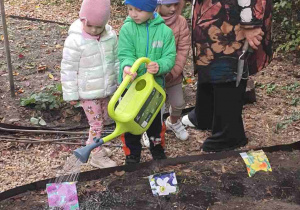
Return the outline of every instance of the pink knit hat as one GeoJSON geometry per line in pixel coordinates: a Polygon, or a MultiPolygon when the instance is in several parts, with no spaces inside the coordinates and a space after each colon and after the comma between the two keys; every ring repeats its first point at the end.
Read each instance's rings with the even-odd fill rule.
{"type": "Polygon", "coordinates": [[[86,25],[87,23],[90,25],[97,26],[101,26],[107,23],[109,19],[110,15],[110,0],[83,0],[79,14],[80,19],[82,20],[86,20],[86,25]]]}

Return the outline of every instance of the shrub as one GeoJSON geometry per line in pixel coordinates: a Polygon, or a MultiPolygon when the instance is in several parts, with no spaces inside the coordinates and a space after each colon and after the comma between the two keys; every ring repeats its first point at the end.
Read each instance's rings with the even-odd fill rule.
{"type": "Polygon", "coordinates": [[[61,84],[57,84],[55,85],[51,85],[47,86],[40,92],[31,94],[29,97],[25,98],[21,98],[20,102],[21,106],[30,106],[38,110],[46,110],[59,109],[63,104],[62,92],[62,88],[61,84]]]}
{"type": "Polygon", "coordinates": [[[300,52],[300,23],[298,19],[299,14],[300,10],[300,0],[273,0],[273,36],[274,46],[277,52],[279,51],[286,52],[300,52]]]}

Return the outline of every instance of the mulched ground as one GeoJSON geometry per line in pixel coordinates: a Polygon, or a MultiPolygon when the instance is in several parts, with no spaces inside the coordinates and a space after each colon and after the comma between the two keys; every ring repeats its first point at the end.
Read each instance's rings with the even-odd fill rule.
{"type": "MultiPolygon", "coordinates": [[[[46,128],[87,127],[85,116],[80,109],[65,105],[62,109],[55,111],[45,111],[41,112],[27,107],[20,107],[20,98],[27,97],[34,92],[38,92],[47,85],[59,83],[59,73],[63,42],[67,35],[67,26],[37,21],[29,21],[12,18],[7,18],[16,92],[16,98],[12,99],[10,95],[7,69],[4,51],[4,42],[0,38],[0,47],[3,51],[0,54],[0,122],[10,124],[28,126],[33,126],[30,122],[30,117],[42,117],[47,123],[46,128]]],[[[243,149],[291,143],[299,140],[300,132],[300,66],[291,55],[280,55],[276,56],[270,65],[263,71],[253,77],[256,83],[257,103],[245,105],[243,117],[245,124],[246,134],[249,139],[249,144],[243,149]]],[[[39,135],[19,133],[6,133],[1,131],[0,144],[0,192],[38,180],[54,177],[77,146],[50,144],[31,144],[3,141],[9,137],[18,138],[33,138],[44,140],[67,137],[69,135],[51,135],[47,134],[39,135]]],[[[19,1],[6,1],[7,14],[16,15],[25,15],[32,17],[70,23],[77,17],[78,7],[72,0],[62,4],[50,4],[54,1],[37,1],[31,0],[19,5],[19,1]]],[[[166,133],[166,153],[169,158],[173,157],[200,154],[200,145],[210,133],[206,131],[199,131],[189,128],[190,137],[188,141],[178,141],[172,133],[166,133]]],[[[125,17],[125,8],[115,5],[113,9],[112,19],[111,23],[118,29],[125,17]]],[[[114,151],[113,159],[120,165],[124,165],[124,155],[120,147],[120,140],[114,140],[109,147],[114,151]]],[[[184,87],[188,107],[193,106],[195,101],[195,86],[192,81],[184,87]]],[[[190,58],[186,67],[185,76],[193,81],[192,65],[190,58]]],[[[151,160],[150,152],[146,148],[142,155],[142,162],[151,160]]],[[[82,171],[92,170],[92,166],[86,165],[82,167],[82,171]]],[[[87,138],[81,134],[81,139],[76,143],[82,143],[87,138]]],[[[240,202],[248,203],[244,199],[240,202]]],[[[239,203],[239,198],[234,202],[239,203]]],[[[288,156],[286,161],[290,160],[288,156]]]]}

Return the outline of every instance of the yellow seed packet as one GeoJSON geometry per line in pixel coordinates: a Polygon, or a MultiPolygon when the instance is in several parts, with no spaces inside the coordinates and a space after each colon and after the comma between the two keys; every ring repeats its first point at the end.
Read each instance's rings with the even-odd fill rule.
{"type": "Polygon", "coordinates": [[[240,153],[240,154],[244,161],[246,165],[249,177],[251,177],[258,171],[262,170],[268,172],[268,171],[272,171],[271,166],[267,157],[263,150],[259,150],[257,151],[250,151],[246,153],[240,153]]]}

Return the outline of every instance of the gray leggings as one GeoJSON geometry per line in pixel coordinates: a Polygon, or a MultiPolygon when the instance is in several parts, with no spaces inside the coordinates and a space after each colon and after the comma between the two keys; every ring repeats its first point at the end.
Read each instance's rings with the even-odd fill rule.
{"type": "Polygon", "coordinates": [[[177,117],[181,116],[182,110],[184,109],[185,105],[184,97],[183,94],[182,83],[166,88],[166,92],[168,96],[168,100],[170,104],[169,112],[171,116],[177,116],[177,117]]]}

